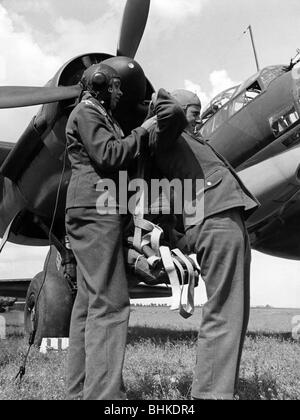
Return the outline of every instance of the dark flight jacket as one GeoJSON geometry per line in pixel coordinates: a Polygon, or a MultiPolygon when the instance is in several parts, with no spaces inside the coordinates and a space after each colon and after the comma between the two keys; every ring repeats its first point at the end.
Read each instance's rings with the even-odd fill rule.
{"type": "MultiPolygon", "coordinates": [[[[194,180],[198,179],[203,180],[204,194],[204,213],[201,219],[195,221],[195,224],[200,223],[205,219],[218,213],[237,207],[243,207],[245,219],[260,205],[256,199],[247,189],[229,163],[210,146],[207,141],[192,135],[185,131],[174,140],[174,138],[166,136],[168,130],[164,129],[164,134],[160,136],[160,125],[166,127],[168,123],[168,119],[172,120],[172,114],[174,107],[174,100],[165,94],[162,99],[159,95],[155,108],[155,112],[158,117],[158,130],[150,132],[150,142],[154,150],[155,162],[161,173],[165,177],[170,181],[174,179],[180,179],[182,183],[187,179],[194,180]]],[[[193,197],[195,200],[196,194],[196,187],[194,183],[193,197]]],[[[185,226],[186,229],[191,226],[185,226]]]]}
{"type": "Polygon", "coordinates": [[[82,101],[74,108],[67,122],[66,131],[68,150],[68,155],[72,168],[72,174],[68,188],[66,204],[66,209],[77,207],[95,207],[98,197],[102,193],[96,190],[97,183],[102,179],[111,179],[115,181],[117,188],[119,181],[119,170],[126,170],[133,160],[139,158],[147,143],[148,133],[144,128],[140,127],[133,130],[130,135],[123,139],[122,131],[118,124],[106,111],[97,100],[87,93],[83,97],[82,101]]]}

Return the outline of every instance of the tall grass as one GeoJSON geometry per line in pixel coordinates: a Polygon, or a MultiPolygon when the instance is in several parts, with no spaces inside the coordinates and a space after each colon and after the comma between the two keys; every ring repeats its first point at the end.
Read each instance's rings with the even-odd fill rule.
{"type": "MultiPolygon", "coordinates": [[[[195,348],[199,318],[190,319],[183,329],[181,321],[174,325],[172,312],[167,318],[168,309],[160,308],[133,308],[130,325],[124,369],[124,379],[129,399],[140,400],[185,400],[190,398],[190,390],[195,359],[195,348]]],[[[300,343],[291,339],[291,334],[282,325],[278,327],[278,313],[276,320],[263,331],[260,318],[258,330],[253,323],[246,339],[240,371],[240,384],[237,398],[243,400],[300,400],[300,343]]],[[[42,354],[37,349],[33,348],[28,361],[26,374],[21,384],[14,379],[19,369],[22,357],[27,349],[27,343],[20,330],[10,330],[7,340],[0,341],[0,400],[65,400],[65,382],[66,352],[42,354]]]]}

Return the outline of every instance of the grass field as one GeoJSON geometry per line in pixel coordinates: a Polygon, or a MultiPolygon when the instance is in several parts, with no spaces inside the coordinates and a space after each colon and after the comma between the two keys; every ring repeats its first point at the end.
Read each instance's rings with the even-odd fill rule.
{"type": "MultiPolygon", "coordinates": [[[[144,400],[189,400],[193,368],[195,361],[195,348],[199,320],[201,316],[201,309],[197,308],[194,316],[187,320],[181,318],[166,307],[140,307],[132,306],[127,352],[124,369],[124,377],[129,399],[144,400]]],[[[300,310],[282,309],[252,309],[248,332],[244,349],[240,373],[240,384],[237,398],[243,400],[300,400],[300,342],[292,339],[292,317],[300,314],[300,310]]],[[[19,369],[22,356],[27,351],[27,344],[21,327],[10,326],[7,330],[7,340],[0,340],[0,400],[65,400],[65,374],[66,352],[42,354],[33,347],[29,357],[25,376],[21,384],[13,380],[19,369]]]]}

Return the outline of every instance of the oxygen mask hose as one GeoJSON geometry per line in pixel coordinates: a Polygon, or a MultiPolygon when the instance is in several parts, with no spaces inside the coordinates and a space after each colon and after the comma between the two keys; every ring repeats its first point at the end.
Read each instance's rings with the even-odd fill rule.
{"type": "MultiPolygon", "coordinates": [[[[34,329],[33,330],[30,334],[28,344],[29,346],[27,352],[25,356],[22,364],[15,378],[15,380],[17,380],[19,376],[20,378],[19,384],[21,384],[23,376],[25,375],[26,371],[26,367],[27,359],[29,355],[31,348],[34,343],[36,333],[36,329],[34,325],[34,329]]],[[[33,324],[35,325],[35,323],[33,324]]]]}

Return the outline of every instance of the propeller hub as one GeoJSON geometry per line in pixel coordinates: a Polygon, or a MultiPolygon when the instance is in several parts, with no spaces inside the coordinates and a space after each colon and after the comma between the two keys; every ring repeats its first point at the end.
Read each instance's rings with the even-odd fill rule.
{"type": "Polygon", "coordinates": [[[127,103],[134,104],[142,103],[145,99],[146,94],[147,82],[144,72],[142,68],[136,61],[131,58],[119,56],[115,57],[112,57],[101,62],[111,67],[119,74],[121,81],[121,87],[123,94],[122,101],[127,103]]]}

